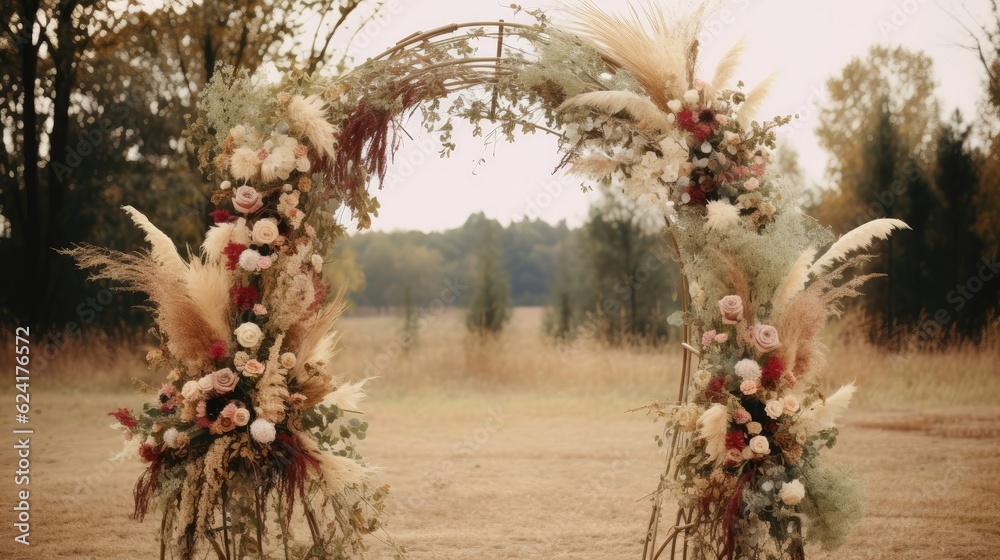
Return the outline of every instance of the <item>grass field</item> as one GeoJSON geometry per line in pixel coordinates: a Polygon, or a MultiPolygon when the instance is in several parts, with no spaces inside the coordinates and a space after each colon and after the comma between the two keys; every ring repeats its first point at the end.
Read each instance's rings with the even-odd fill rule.
{"type": "MultiPolygon", "coordinates": [[[[649,510],[647,495],[655,486],[663,459],[651,438],[659,429],[644,414],[623,412],[653,398],[668,399],[676,392],[678,353],[672,349],[613,350],[585,344],[559,351],[541,339],[539,309],[519,309],[506,335],[490,345],[474,344],[466,337],[457,311],[432,317],[413,348],[402,353],[396,318],[347,318],[340,367],[352,379],[376,373],[365,408],[371,428],[362,449],[372,463],[384,467],[378,478],[392,487],[390,533],[417,559],[638,559],[649,510]]],[[[828,457],[851,464],[869,476],[870,486],[868,517],[838,552],[808,551],[808,558],[891,559],[1000,558],[1000,378],[995,347],[925,352],[900,361],[857,343],[832,345],[831,376],[837,381],[857,379],[862,387],[857,406],[846,415],[838,446],[828,457]]],[[[140,524],[130,520],[132,486],[142,467],[137,463],[112,463],[107,459],[122,446],[105,412],[121,406],[139,406],[141,399],[126,382],[129,375],[155,380],[130,353],[93,352],[91,358],[67,349],[66,358],[35,381],[32,408],[32,547],[14,546],[10,537],[13,457],[5,443],[0,466],[6,480],[1,520],[7,531],[0,546],[0,558],[75,559],[141,559],[158,557],[155,516],[140,524]]],[[[10,418],[4,417],[2,426],[10,433],[10,418]]]]}

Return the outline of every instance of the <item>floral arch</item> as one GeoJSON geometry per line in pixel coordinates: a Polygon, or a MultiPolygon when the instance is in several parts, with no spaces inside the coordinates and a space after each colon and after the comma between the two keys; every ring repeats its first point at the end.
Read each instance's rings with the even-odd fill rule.
{"type": "Polygon", "coordinates": [[[196,256],[182,258],[171,241],[135,208],[125,207],[152,246],[146,253],[124,254],[84,245],[68,251],[97,278],[109,278],[149,295],[161,346],[148,360],[169,373],[158,397],[137,416],[124,408],[115,413],[133,453],[149,464],[135,486],[135,518],[161,506],[161,557],[191,558],[205,548],[220,558],[341,558],[362,556],[373,538],[402,553],[380,529],[386,495],[355,448],[368,426],[355,417],[364,384],[343,382],[326,371],[338,345],[334,324],[342,308],[342,295],[329,295],[320,273],[324,251],[345,232],[333,213],[345,207],[361,228],[369,226],[379,207],[368,185],[379,184],[402,137],[403,119],[420,110],[426,130],[439,134],[443,154],[451,148],[451,119],[497,122],[504,136],[541,130],[560,135],[560,165],[591,180],[610,185],[662,212],[683,270],[685,350],[677,399],[648,407],[663,422],[667,461],[655,492],[641,558],[803,558],[806,537],[834,547],[863,508],[858,479],[843,467],[825,465],[818,454],[836,440],[835,422],[851,400],[851,384],[826,397],[817,387],[825,358],[816,334],[870,275],[849,275],[870,258],[860,250],[905,223],[878,219],[838,239],[796,209],[797,191],[767,171],[776,131],[789,117],[760,122],[751,120],[768,84],[746,92],[732,82],[742,45],[736,44],[707,81],[698,80],[697,56],[701,11],[673,15],[651,5],[629,17],[611,16],[584,2],[561,27],[535,12],[536,23],[472,22],[415,34],[335,80],[294,74],[277,87],[221,71],[200,98],[200,117],[188,129],[205,172],[216,182],[214,224],[196,256]],[[298,542],[288,532],[294,523],[305,526],[308,538],[298,542]],[[676,516],[665,520],[667,498],[679,504],[676,516]]]}

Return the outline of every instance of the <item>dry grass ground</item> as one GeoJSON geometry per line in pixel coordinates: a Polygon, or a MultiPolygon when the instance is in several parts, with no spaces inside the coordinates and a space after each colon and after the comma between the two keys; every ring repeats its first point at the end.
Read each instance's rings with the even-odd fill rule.
{"type": "MultiPolygon", "coordinates": [[[[609,350],[582,345],[560,353],[540,339],[538,310],[519,310],[506,336],[486,348],[471,344],[461,329],[461,316],[447,312],[430,321],[409,354],[396,351],[398,321],[387,318],[347,318],[341,366],[353,377],[376,373],[365,408],[371,428],[362,448],[372,463],[385,467],[379,478],[393,487],[391,532],[415,559],[638,559],[650,504],[643,498],[654,487],[663,462],[651,438],[659,430],[646,416],[622,412],[653,397],[668,398],[675,392],[677,354],[672,350],[609,350]]],[[[868,475],[871,487],[868,518],[836,553],[809,550],[809,558],[890,559],[1000,558],[1000,373],[994,348],[917,355],[902,363],[856,343],[847,349],[834,344],[830,370],[834,377],[860,380],[863,399],[847,416],[838,445],[829,457],[849,463],[868,475]]],[[[10,535],[12,484],[4,473],[0,559],[141,559],[157,557],[155,518],[140,524],[129,520],[131,487],[142,466],[106,460],[121,447],[105,411],[122,406],[137,406],[142,398],[131,393],[119,368],[51,370],[36,380],[32,410],[32,547],[13,546],[10,535]]],[[[0,473],[13,472],[13,456],[6,450],[0,460],[0,473]]],[[[130,371],[151,378],[135,361],[130,371]]],[[[2,425],[9,435],[10,419],[4,416],[2,425]]]]}

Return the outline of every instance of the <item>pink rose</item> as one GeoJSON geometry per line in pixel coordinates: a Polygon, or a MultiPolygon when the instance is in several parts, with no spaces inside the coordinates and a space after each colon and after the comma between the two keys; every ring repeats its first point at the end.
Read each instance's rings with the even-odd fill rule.
{"type": "Polygon", "coordinates": [[[248,185],[243,185],[236,190],[233,199],[233,204],[236,211],[246,214],[249,214],[258,211],[263,205],[260,193],[255,189],[248,185]]]}
{"type": "Polygon", "coordinates": [[[245,365],[244,369],[246,374],[251,375],[259,375],[264,373],[265,368],[264,364],[257,360],[253,359],[248,361],[245,365]]]}
{"type": "Polygon", "coordinates": [[[708,347],[712,342],[715,338],[716,334],[716,330],[709,330],[703,334],[702,343],[703,347],[708,347]]]}
{"type": "Polygon", "coordinates": [[[293,153],[296,158],[300,158],[306,156],[308,153],[308,148],[302,144],[298,144],[294,149],[293,153]]]}
{"type": "Polygon", "coordinates": [[[257,156],[260,161],[263,162],[268,158],[269,154],[267,150],[262,148],[257,152],[257,156]]]}
{"type": "Polygon", "coordinates": [[[730,336],[726,333],[720,333],[715,336],[715,342],[722,344],[726,342],[730,336]]]}
{"type": "Polygon", "coordinates": [[[794,388],[797,379],[793,372],[789,371],[785,374],[786,383],[787,382],[789,386],[789,387],[794,388]]]}
{"type": "Polygon", "coordinates": [[[262,316],[268,313],[267,309],[264,305],[260,304],[255,304],[253,308],[253,313],[257,316],[262,316]]]}
{"type": "Polygon", "coordinates": [[[757,384],[753,379],[749,379],[742,382],[740,386],[740,390],[743,394],[748,396],[755,395],[758,389],[757,384]]]}
{"type": "Polygon", "coordinates": [[[214,391],[219,394],[224,394],[233,390],[236,386],[240,378],[229,368],[225,368],[212,373],[212,386],[214,391]]]}
{"type": "Polygon", "coordinates": [[[739,295],[727,295],[718,302],[723,324],[735,324],[743,319],[743,302],[739,295]]]}
{"type": "Polygon", "coordinates": [[[775,327],[768,325],[756,325],[751,328],[751,335],[755,346],[759,352],[764,353],[772,351],[776,349],[781,345],[778,337],[778,333],[775,327]]]}
{"type": "Polygon", "coordinates": [[[229,418],[233,418],[234,415],[237,410],[237,406],[233,403],[228,403],[223,409],[220,413],[221,417],[229,418]]]}
{"type": "Polygon", "coordinates": [[[741,425],[746,424],[752,420],[752,418],[749,412],[743,408],[739,408],[733,412],[733,421],[741,425]]]}
{"type": "Polygon", "coordinates": [[[271,266],[272,262],[270,258],[261,256],[258,260],[256,264],[259,269],[264,270],[268,269],[271,266]]]}
{"type": "Polygon", "coordinates": [[[745,189],[751,191],[757,189],[759,185],[758,179],[754,177],[745,181],[743,185],[745,189]]]}

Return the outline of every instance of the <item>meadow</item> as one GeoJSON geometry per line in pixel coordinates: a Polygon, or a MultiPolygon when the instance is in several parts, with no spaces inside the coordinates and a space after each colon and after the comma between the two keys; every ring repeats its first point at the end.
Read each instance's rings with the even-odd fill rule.
{"type": "MultiPolygon", "coordinates": [[[[412,342],[400,333],[401,321],[395,316],[356,316],[343,318],[343,349],[333,367],[350,379],[378,376],[367,383],[370,397],[364,404],[370,437],[360,444],[370,463],[382,467],[379,480],[392,486],[390,533],[416,559],[520,558],[539,559],[637,559],[650,509],[649,497],[665,460],[652,439],[661,428],[642,412],[625,412],[654,400],[670,400],[676,394],[680,353],[676,347],[609,348],[587,340],[556,347],[541,335],[542,309],[518,308],[502,337],[485,343],[467,336],[459,310],[432,312],[412,342]]],[[[861,389],[828,460],[848,462],[869,477],[868,516],[839,551],[806,550],[808,558],[885,559],[1000,558],[1000,346],[995,335],[976,345],[934,345],[900,357],[867,345],[848,320],[829,329],[829,387],[855,379],[861,389]]],[[[134,379],[154,383],[162,373],[146,371],[139,350],[124,339],[71,344],[33,383],[32,546],[15,545],[5,536],[0,547],[1,558],[133,559],[158,557],[155,516],[140,524],[130,520],[132,486],[142,467],[136,462],[109,461],[122,445],[106,411],[142,404],[134,379]]],[[[14,471],[13,454],[4,451],[0,464],[3,473],[14,471]]],[[[12,510],[0,512],[2,526],[11,527],[12,510]]],[[[11,418],[2,419],[9,434],[11,418]]]]}

